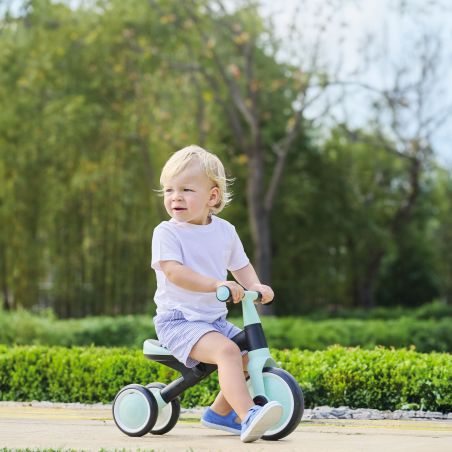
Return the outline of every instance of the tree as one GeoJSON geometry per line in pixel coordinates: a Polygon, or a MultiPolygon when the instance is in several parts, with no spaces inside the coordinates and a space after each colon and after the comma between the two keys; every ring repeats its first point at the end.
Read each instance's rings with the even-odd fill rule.
{"type": "Polygon", "coordinates": [[[451,303],[452,299],[452,172],[439,167],[435,172],[436,176],[433,192],[433,203],[436,213],[430,221],[430,226],[431,248],[436,256],[434,269],[437,275],[440,294],[442,299],[447,303],[451,303]]]}
{"type": "MultiPolygon", "coordinates": [[[[239,156],[247,166],[246,201],[256,269],[263,282],[270,283],[271,277],[272,243],[270,222],[280,185],[285,173],[288,155],[297,150],[295,145],[303,133],[304,127],[323,114],[323,109],[313,118],[307,119],[306,110],[319,100],[325,90],[327,79],[321,69],[315,48],[311,57],[305,58],[302,66],[278,62],[278,46],[269,27],[265,25],[259,17],[257,6],[254,2],[244,2],[230,12],[222,1],[187,1],[182,9],[177,1],[174,8],[174,16],[190,30],[186,41],[188,61],[169,57],[173,62],[173,67],[190,72],[198,85],[207,87],[226,123],[231,142],[229,151],[232,155],[239,156]]],[[[162,8],[164,2],[152,2],[162,8]]],[[[322,107],[328,108],[323,102],[322,107]]]]}
{"type": "MultiPolygon", "coordinates": [[[[367,102],[373,114],[370,124],[371,134],[365,138],[370,146],[384,149],[401,160],[406,175],[403,182],[405,195],[394,212],[390,224],[390,231],[398,247],[402,249],[404,240],[418,205],[422,189],[423,179],[430,169],[434,152],[434,138],[449,119],[452,112],[452,105],[447,104],[447,98],[441,98],[441,76],[444,62],[443,47],[444,36],[440,30],[435,30],[427,19],[433,9],[423,7],[422,4],[409,8],[405,2],[400,2],[394,12],[400,23],[408,21],[412,27],[415,23],[415,34],[407,33],[407,41],[401,43],[399,53],[392,56],[386,47],[381,48],[376,36],[367,36],[362,61],[373,61],[373,67],[391,67],[381,78],[383,84],[364,82],[366,76],[370,78],[368,72],[360,73],[358,70],[353,78],[339,80],[335,82],[344,89],[344,96],[352,95],[351,90],[367,93],[367,102]]],[[[372,307],[376,304],[375,293],[380,272],[387,252],[385,248],[376,244],[367,261],[366,275],[357,286],[361,306],[372,307]]],[[[353,131],[349,130],[349,139],[353,142],[359,139],[353,131]]],[[[433,7],[447,9],[441,2],[434,2],[433,7]]],[[[344,123],[349,124],[354,122],[346,115],[344,123]]]]}
{"type": "Polygon", "coordinates": [[[145,310],[149,304],[154,286],[149,267],[150,238],[153,226],[165,217],[161,203],[156,194],[159,168],[170,152],[188,141],[195,141],[198,132],[188,77],[170,72],[161,64],[160,53],[163,45],[176,51],[180,41],[164,41],[168,29],[164,20],[145,3],[112,1],[74,8],[45,0],[25,2],[19,14],[6,14],[1,23],[0,46],[0,96],[5,107],[0,114],[0,174],[2,181],[0,195],[0,242],[3,246],[0,255],[0,277],[4,307],[53,306],[59,315],[68,316],[108,313],[129,313],[145,310]]]}
{"type": "Polygon", "coordinates": [[[155,286],[149,267],[149,247],[152,228],[166,217],[156,193],[159,170],[170,153],[190,143],[198,143],[220,154],[235,177],[235,202],[224,212],[237,226],[263,280],[274,284],[281,301],[274,304],[278,313],[299,313],[312,307],[374,304],[384,281],[402,261],[421,273],[425,288],[430,274],[419,264],[427,256],[443,279],[438,284],[442,294],[449,294],[448,249],[437,240],[448,232],[437,224],[448,224],[447,183],[432,183],[435,174],[432,138],[447,117],[448,109],[426,109],[440,69],[434,56],[440,47],[425,39],[415,52],[409,67],[403,59],[391,82],[382,87],[341,71],[325,55],[324,39],[334,24],[341,21],[340,2],[300,2],[303,27],[295,16],[290,43],[280,40],[255,1],[144,1],[58,2],[36,0],[23,2],[19,12],[5,14],[0,22],[0,220],[0,299],[5,308],[51,306],[62,316],[141,312],[148,307],[155,286]],[[355,93],[367,93],[358,101],[375,115],[356,127],[356,115],[337,118],[355,93]],[[425,247],[415,245],[423,238],[425,247]]]}

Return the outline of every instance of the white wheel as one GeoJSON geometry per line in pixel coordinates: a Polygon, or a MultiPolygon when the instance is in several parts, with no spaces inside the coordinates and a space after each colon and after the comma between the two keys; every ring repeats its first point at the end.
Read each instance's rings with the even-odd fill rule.
{"type": "Polygon", "coordinates": [[[153,427],[156,421],[158,413],[158,409],[156,400],[152,393],[143,386],[135,384],[122,388],[117,394],[114,400],[112,409],[114,421],[120,430],[129,436],[142,436],[150,431],[153,427]]]}
{"type": "MultiPolygon", "coordinates": [[[[158,416],[155,424],[149,432],[156,435],[161,435],[166,433],[170,431],[176,424],[179,418],[180,412],[180,403],[179,398],[176,398],[162,408],[159,408],[158,412],[158,416]]],[[[152,394],[154,391],[159,392],[167,385],[160,383],[149,383],[146,387],[152,394]]]]}

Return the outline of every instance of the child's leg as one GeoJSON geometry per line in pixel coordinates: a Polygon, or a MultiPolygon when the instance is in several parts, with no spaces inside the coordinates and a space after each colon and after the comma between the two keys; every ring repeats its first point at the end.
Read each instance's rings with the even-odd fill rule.
{"type": "Polygon", "coordinates": [[[219,383],[224,397],[242,420],[245,418],[250,408],[254,406],[246,384],[243,372],[242,356],[239,348],[234,342],[221,334],[216,332],[209,332],[203,336],[195,345],[190,353],[190,357],[201,362],[216,364],[218,368],[219,383]]]}
{"type": "MultiPolygon", "coordinates": [[[[232,408],[224,396],[222,391],[220,391],[212,405],[210,407],[214,412],[220,415],[224,416],[230,413],[232,408]]],[[[246,371],[249,359],[247,354],[242,356],[242,360],[245,379],[248,374],[246,371]]]]}

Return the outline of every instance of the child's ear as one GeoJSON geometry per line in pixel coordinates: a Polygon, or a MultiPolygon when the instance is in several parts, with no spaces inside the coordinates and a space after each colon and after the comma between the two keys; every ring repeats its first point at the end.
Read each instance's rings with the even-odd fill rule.
{"type": "Polygon", "coordinates": [[[220,198],[220,194],[219,189],[218,187],[213,187],[211,190],[209,201],[208,205],[212,207],[216,205],[217,205],[218,202],[220,198]]]}

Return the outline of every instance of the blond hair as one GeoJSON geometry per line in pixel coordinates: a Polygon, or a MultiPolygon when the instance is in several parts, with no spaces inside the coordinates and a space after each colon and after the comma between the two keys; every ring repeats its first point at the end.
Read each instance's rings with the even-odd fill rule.
{"type": "Polygon", "coordinates": [[[189,145],[174,153],[165,164],[162,170],[160,181],[162,187],[167,180],[181,173],[195,158],[199,163],[202,170],[206,175],[215,185],[219,190],[219,200],[217,204],[211,208],[211,213],[216,214],[220,212],[231,201],[232,195],[229,190],[229,186],[233,180],[226,178],[225,169],[220,159],[212,153],[207,151],[201,147],[196,145],[189,145]]]}

